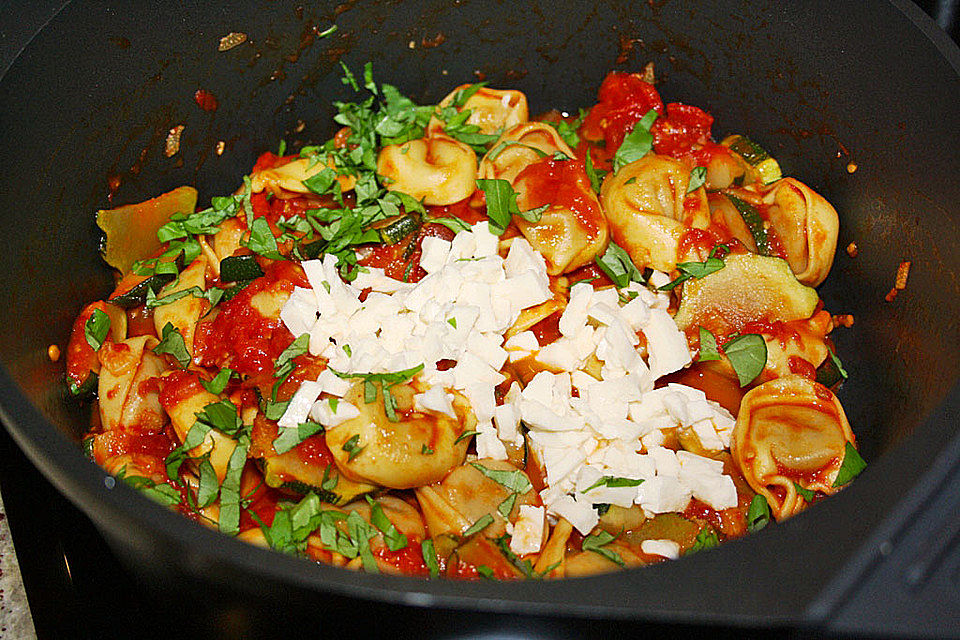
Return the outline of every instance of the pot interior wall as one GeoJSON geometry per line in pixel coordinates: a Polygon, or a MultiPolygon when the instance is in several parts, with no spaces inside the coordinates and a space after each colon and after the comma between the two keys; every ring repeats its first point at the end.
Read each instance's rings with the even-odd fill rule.
{"type": "MultiPolygon", "coordinates": [[[[86,428],[88,410],[65,397],[61,364],[47,359],[48,344],[65,345],[72,320],[83,304],[110,292],[112,276],[96,255],[99,238],[92,212],[116,204],[140,201],[185,183],[198,186],[202,202],[233,190],[261,151],[323,140],[333,132],[331,101],[351,99],[351,91],[340,82],[339,61],[356,71],[372,59],[376,76],[420,102],[435,102],[456,85],[484,78],[494,87],[516,87],[529,95],[532,113],[556,107],[570,111],[593,103],[599,83],[610,69],[640,70],[647,61],[655,62],[664,99],[702,106],[715,115],[714,135],[746,132],[777,156],[786,173],[805,181],[836,205],[842,220],[835,270],[820,292],[831,312],[854,314],[854,327],[836,331],[835,340],[850,376],[840,395],[868,461],[876,458],[906,438],[958,380],[960,296],[956,204],[959,200],[957,73],[895,7],[886,3],[752,2],[730,3],[634,2],[435,2],[378,2],[296,8],[296,3],[257,2],[227,9],[211,3],[185,3],[172,10],[143,3],[72,3],[42,31],[4,78],[0,95],[0,135],[8,162],[0,191],[0,242],[6,273],[0,284],[0,350],[6,370],[22,392],[50,422],[74,439],[86,428]],[[913,261],[909,285],[893,302],[883,302],[901,260],[913,261]],[[168,159],[163,152],[167,130],[185,124],[179,153],[168,159]],[[224,53],[216,50],[220,37],[244,31],[249,41],[224,53]],[[193,98],[199,88],[215,94],[220,106],[213,112],[201,110],[193,98]],[[855,240],[860,256],[851,259],[842,249],[855,240]],[[322,40],[315,35],[333,23],[339,30],[322,40]]],[[[933,447],[950,433],[936,432],[933,447]]]]}

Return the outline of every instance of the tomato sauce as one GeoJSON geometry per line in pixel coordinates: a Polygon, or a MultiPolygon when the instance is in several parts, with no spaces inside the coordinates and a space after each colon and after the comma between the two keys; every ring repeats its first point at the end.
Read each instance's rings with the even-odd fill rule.
{"type": "Polygon", "coordinates": [[[552,343],[559,339],[561,335],[559,327],[560,312],[555,312],[532,326],[529,330],[533,332],[540,346],[542,347],[552,343]]]}
{"type": "Polygon", "coordinates": [[[334,463],[334,459],[323,434],[317,434],[302,441],[295,449],[300,460],[318,468],[326,468],[334,463]]]}
{"type": "Polygon", "coordinates": [[[179,370],[174,370],[160,379],[159,388],[159,401],[164,408],[174,407],[191,397],[204,390],[200,383],[199,375],[195,371],[179,370]]]}
{"type": "Polygon", "coordinates": [[[582,161],[578,160],[555,160],[549,157],[540,159],[524,168],[516,177],[515,184],[523,183],[526,188],[529,208],[536,208],[546,205],[562,207],[573,212],[582,226],[587,229],[593,229],[602,218],[599,205],[594,195],[582,161]]]}
{"type": "Polygon", "coordinates": [[[662,115],[664,111],[664,106],[659,94],[653,85],[642,80],[639,75],[620,72],[611,72],[604,80],[598,92],[598,104],[593,107],[585,118],[581,128],[582,135],[589,140],[603,141],[606,149],[611,154],[621,145],[624,138],[638,121],[651,109],[662,115]]]}
{"type": "Polygon", "coordinates": [[[309,287],[306,277],[298,266],[288,261],[278,261],[267,265],[264,276],[254,281],[230,300],[219,305],[219,312],[212,322],[201,322],[197,327],[195,342],[195,360],[199,365],[221,367],[228,366],[239,373],[253,376],[264,371],[272,371],[275,360],[294,338],[279,317],[265,317],[252,305],[251,298],[264,291],[292,293],[294,286],[309,287]]]}
{"type": "Polygon", "coordinates": [[[387,564],[394,567],[404,575],[425,576],[429,574],[429,570],[423,558],[420,540],[414,538],[410,540],[408,545],[396,551],[391,551],[385,544],[372,550],[374,557],[387,564]]]}

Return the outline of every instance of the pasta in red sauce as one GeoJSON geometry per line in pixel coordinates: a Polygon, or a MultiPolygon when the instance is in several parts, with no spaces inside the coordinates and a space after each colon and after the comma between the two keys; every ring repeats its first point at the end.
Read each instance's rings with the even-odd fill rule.
{"type": "Polygon", "coordinates": [[[79,312],[67,349],[66,375],[72,393],[96,403],[95,420],[83,444],[90,458],[150,497],[223,534],[314,560],[362,571],[470,579],[558,578],[651,564],[699,551],[794,515],[844,486],[865,467],[834,389],[846,375],[828,336],[834,326],[814,287],[828,275],[836,246],[838,216],[827,201],[796,179],[783,177],[777,161],[744,134],[714,141],[711,114],[691,105],[664,102],[648,75],[612,72],[601,83],[597,103],[577,117],[553,112],[531,120],[525,94],[476,84],[459,86],[435,106],[418,106],[386,83],[364,92],[347,71],[359,101],[338,104],[340,129],[324,144],[261,155],[237,191],[198,210],[195,191],[187,186],[141,204],[99,212],[108,263],[119,272],[114,293],[79,312]]]}

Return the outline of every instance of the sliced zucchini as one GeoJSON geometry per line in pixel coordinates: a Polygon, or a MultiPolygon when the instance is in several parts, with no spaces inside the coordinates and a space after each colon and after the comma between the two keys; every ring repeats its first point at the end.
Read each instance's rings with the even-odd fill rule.
{"type": "Polygon", "coordinates": [[[839,368],[833,358],[827,357],[816,370],[816,374],[815,381],[820,384],[828,388],[832,389],[841,383],[844,378],[839,368]]]}
{"type": "Polygon", "coordinates": [[[271,487],[289,490],[302,495],[313,491],[325,502],[335,505],[343,505],[358,497],[375,491],[378,487],[371,484],[354,482],[341,475],[333,462],[326,468],[301,460],[295,449],[284,454],[267,456],[259,460],[266,483],[271,487]]]}
{"type": "Polygon", "coordinates": [[[256,255],[233,256],[229,256],[220,261],[220,278],[222,282],[235,282],[255,279],[264,275],[263,271],[256,259],[256,255]]]}
{"type": "Polygon", "coordinates": [[[406,214],[390,221],[382,226],[379,226],[375,229],[381,241],[386,244],[391,245],[398,243],[412,233],[418,231],[422,224],[419,214],[406,214]]]}
{"type": "Polygon", "coordinates": [[[197,192],[193,187],[184,186],[142,203],[127,205],[97,212],[97,223],[105,235],[102,250],[103,260],[126,276],[130,271],[134,262],[148,256],[155,255],[162,245],[157,236],[158,229],[168,222],[173,213],[192,214],[196,209],[197,192]]]}
{"type": "Polygon", "coordinates": [[[147,277],[129,289],[122,293],[111,297],[107,302],[125,309],[139,306],[144,304],[149,290],[155,294],[159,293],[163,286],[171,281],[176,277],[172,274],[155,274],[147,277]]]}
{"type": "Polygon", "coordinates": [[[798,282],[786,261],[780,258],[747,253],[731,255],[724,259],[725,267],[707,276],[685,282],[680,306],[674,320],[681,329],[699,325],[714,332],[727,334],[737,331],[746,324],[753,321],[784,322],[808,318],[813,314],[819,299],[816,290],[798,282]]]}
{"type": "Polygon", "coordinates": [[[745,162],[755,170],[763,184],[769,184],[778,180],[782,177],[781,169],[777,161],[772,157],[759,145],[744,135],[732,135],[722,141],[722,145],[726,146],[743,158],[745,162]]]}
{"type": "Polygon", "coordinates": [[[733,194],[725,193],[726,196],[736,209],[747,226],[757,248],[758,253],[765,256],[770,254],[770,247],[768,235],[762,218],[759,213],[758,209],[748,202],[741,199],[733,194]]]}

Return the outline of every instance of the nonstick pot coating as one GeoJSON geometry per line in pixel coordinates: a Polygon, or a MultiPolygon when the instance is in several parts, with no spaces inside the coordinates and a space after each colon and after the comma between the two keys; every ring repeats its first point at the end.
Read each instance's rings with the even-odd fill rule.
{"type": "Polygon", "coordinates": [[[227,9],[218,3],[70,3],[39,33],[0,84],[0,135],[8,161],[0,181],[0,245],[5,273],[0,283],[0,405],[7,426],[41,470],[89,514],[146,573],[175,570],[270,596],[323,592],[410,604],[575,615],[763,623],[796,621],[810,600],[912,484],[956,430],[949,419],[923,423],[958,381],[958,200],[958,49],[898,3],[744,2],[735,3],[633,2],[360,2],[338,5],[253,2],[227,9]],[[837,206],[842,223],[834,272],[820,290],[829,311],[854,314],[856,325],[833,334],[850,377],[840,394],[870,468],[850,489],[789,522],[712,552],[657,568],[548,584],[461,584],[353,574],[255,549],[201,529],[115,483],[80,455],[76,442],[90,411],[65,397],[61,365],[46,358],[48,344],[65,345],[71,322],[83,303],[109,293],[112,276],[96,255],[99,238],[92,212],[101,207],[142,200],[185,183],[198,186],[202,201],[233,190],[262,150],[323,140],[332,132],[330,101],[352,97],[340,81],[339,61],[356,70],[372,59],[375,76],[423,103],[438,101],[451,87],[483,77],[494,87],[515,87],[529,95],[532,112],[589,106],[604,75],[611,69],[637,70],[654,61],[663,98],[702,106],[715,116],[714,134],[747,133],[777,157],[786,174],[802,179],[837,206]],[[883,302],[901,260],[913,261],[908,287],[892,302],[883,302]],[[167,130],[185,124],[180,153],[171,159],[162,154],[167,130]],[[216,49],[222,35],[245,32],[250,41],[223,53],[216,49]],[[213,112],[201,110],[193,98],[198,88],[213,92],[220,106],[213,112]],[[851,240],[860,247],[857,259],[842,251],[851,240]],[[333,23],[339,30],[327,39],[315,35],[333,23]]]}

